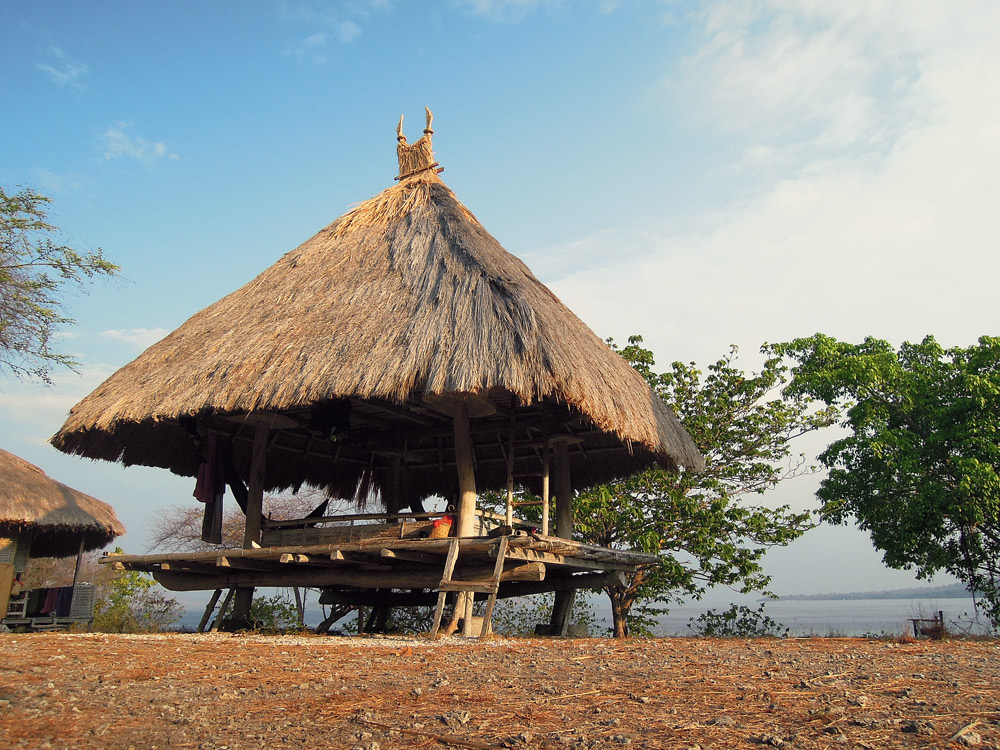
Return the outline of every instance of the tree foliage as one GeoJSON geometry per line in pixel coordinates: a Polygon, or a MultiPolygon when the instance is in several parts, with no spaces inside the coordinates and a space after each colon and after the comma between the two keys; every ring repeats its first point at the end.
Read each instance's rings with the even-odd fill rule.
{"type": "Polygon", "coordinates": [[[768,358],[759,373],[746,373],[735,366],[736,347],[702,373],[692,364],[674,363],[669,371],[657,375],[652,353],[641,347],[641,337],[632,337],[620,352],[676,413],[706,460],[706,470],[700,474],[655,467],[625,479],[582,492],[574,501],[576,534],[584,541],[614,548],[635,548],[659,555],[660,564],[628,575],[626,586],[604,589],[611,600],[615,636],[646,632],[664,605],[687,596],[699,597],[710,586],[724,585],[745,592],[766,590],[769,580],[760,563],[767,549],[792,542],[813,525],[809,513],[793,511],[789,506],[769,507],[746,502],[784,480],[811,471],[802,456],[793,456],[789,443],[798,436],[831,423],[836,416],[836,408],[812,409],[805,398],[776,399],[777,390],[786,383],[786,368],[779,357],[768,358]]]}
{"type": "Polygon", "coordinates": [[[255,596],[252,601],[249,619],[253,629],[266,634],[275,634],[296,631],[300,629],[299,612],[295,602],[290,599],[285,594],[278,592],[269,597],[265,595],[255,596]]]}
{"type": "Polygon", "coordinates": [[[47,206],[51,199],[28,188],[9,194],[0,187],[0,370],[7,369],[17,377],[49,382],[52,369],[57,366],[73,367],[77,363],[69,356],[55,350],[53,340],[60,327],[75,322],[65,315],[62,299],[66,285],[80,287],[85,280],[98,276],[115,276],[120,268],[104,258],[100,249],[82,253],[58,242],[59,230],[47,222],[47,206]]]}
{"type": "Polygon", "coordinates": [[[766,614],[763,602],[755,610],[743,605],[734,604],[721,613],[711,609],[695,618],[690,618],[688,626],[695,635],[703,637],[732,638],[788,637],[791,629],[774,620],[766,614]]]}
{"type": "MultiPolygon", "coordinates": [[[[146,632],[159,632],[174,624],[183,615],[183,608],[175,599],[166,597],[149,574],[136,571],[121,570],[105,576],[97,581],[97,598],[95,606],[94,629],[103,632],[129,633],[146,632]]],[[[114,553],[121,554],[122,550],[119,546],[114,553]]]]}
{"type": "Polygon", "coordinates": [[[832,443],[819,458],[830,469],[818,492],[824,517],[841,524],[853,519],[870,534],[874,545],[884,553],[884,562],[892,568],[913,569],[923,578],[943,569],[957,577],[972,591],[981,592],[987,614],[994,624],[1000,623],[1000,472],[1000,338],[983,336],[974,347],[943,349],[930,335],[918,344],[905,343],[897,350],[885,341],[869,338],[855,345],[819,334],[772,347],[773,352],[794,358],[793,378],[786,392],[791,398],[812,397],[827,404],[847,406],[843,423],[851,434],[832,443]]]}

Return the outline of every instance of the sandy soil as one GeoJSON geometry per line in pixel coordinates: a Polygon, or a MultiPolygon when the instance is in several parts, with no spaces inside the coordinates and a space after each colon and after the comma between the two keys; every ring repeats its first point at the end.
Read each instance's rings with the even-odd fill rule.
{"type": "Polygon", "coordinates": [[[397,638],[267,637],[239,635],[116,636],[89,634],[0,635],[0,746],[7,748],[364,748],[705,748],[774,747],[795,748],[1000,747],[1000,645],[996,642],[902,642],[849,639],[734,640],[672,639],[646,641],[499,639],[483,643],[453,637],[437,642],[397,638]]]}

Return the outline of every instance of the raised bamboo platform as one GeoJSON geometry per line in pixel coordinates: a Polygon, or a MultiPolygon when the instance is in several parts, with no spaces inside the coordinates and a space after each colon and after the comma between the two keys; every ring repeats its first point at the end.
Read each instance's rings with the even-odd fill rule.
{"type": "MultiPolygon", "coordinates": [[[[455,576],[461,580],[486,580],[492,576],[499,538],[486,537],[393,539],[375,538],[321,544],[272,546],[259,548],[141,555],[113,554],[104,556],[100,562],[149,573],[167,589],[179,591],[250,587],[291,586],[322,588],[348,587],[387,589],[437,589],[442,578],[442,570],[452,543],[457,543],[459,559],[455,576]]],[[[508,536],[501,582],[530,582],[541,585],[516,587],[509,595],[599,586],[593,573],[628,572],[656,562],[656,556],[632,551],[619,551],[548,536],[518,532],[508,536]]],[[[609,582],[618,576],[607,576],[609,582]]]]}
{"type": "MultiPolygon", "coordinates": [[[[149,572],[163,586],[173,591],[244,589],[259,587],[305,587],[321,589],[326,603],[379,607],[437,605],[436,632],[446,592],[464,592],[489,600],[488,613],[497,598],[623,584],[623,574],[657,562],[656,555],[606,548],[505,526],[489,527],[498,517],[483,512],[478,513],[480,536],[429,538],[435,514],[370,514],[265,522],[262,538],[267,547],[140,555],[114,554],[104,556],[100,562],[122,569],[149,572]]],[[[482,632],[488,630],[488,616],[482,632]]]]}

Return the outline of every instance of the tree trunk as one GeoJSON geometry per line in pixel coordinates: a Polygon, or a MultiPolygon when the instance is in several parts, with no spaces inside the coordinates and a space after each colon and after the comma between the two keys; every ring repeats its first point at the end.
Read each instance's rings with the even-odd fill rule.
{"type": "Polygon", "coordinates": [[[299,629],[304,626],[305,605],[303,591],[297,586],[293,588],[297,617],[297,622],[299,629]]]}
{"type": "Polygon", "coordinates": [[[614,638],[624,638],[628,637],[627,619],[632,603],[624,595],[624,591],[619,588],[609,588],[605,590],[611,601],[613,621],[614,638]]]}

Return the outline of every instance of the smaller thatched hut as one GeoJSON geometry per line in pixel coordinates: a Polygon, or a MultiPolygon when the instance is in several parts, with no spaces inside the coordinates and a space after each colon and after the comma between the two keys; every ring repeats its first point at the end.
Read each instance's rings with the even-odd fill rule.
{"type": "Polygon", "coordinates": [[[105,546],[126,531],[110,505],[52,479],[36,466],[0,448],[0,538],[29,533],[31,538],[31,557],[65,557],[77,554],[82,540],[86,552],[105,546]]]}
{"type": "Polygon", "coordinates": [[[69,557],[102,547],[124,533],[125,529],[109,505],[52,479],[36,466],[0,448],[0,608],[0,615],[7,613],[9,600],[18,573],[23,573],[29,557],[69,557]]]}

